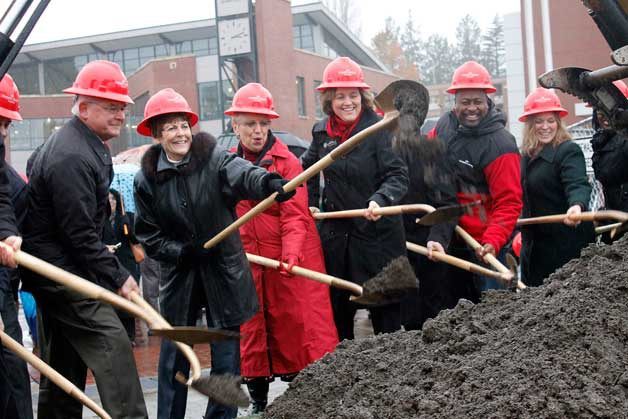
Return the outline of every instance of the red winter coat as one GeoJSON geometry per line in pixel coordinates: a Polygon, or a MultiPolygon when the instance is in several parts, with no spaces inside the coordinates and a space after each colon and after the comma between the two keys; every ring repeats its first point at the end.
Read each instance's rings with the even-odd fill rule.
{"type": "MultiPolygon", "coordinates": [[[[333,319],[328,286],[299,276],[289,277],[282,275],[276,270],[250,264],[261,308],[254,317],[241,326],[241,375],[248,378],[290,374],[298,372],[327,353],[333,351],[339,341],[333,319]]],[[[257,216],[240,228],[244,248],[247,252],[278,260],[294,255],[299,259],[298,266],[325,273],[325,264],[320,239],[314,222],[309,212],[307,189],[301,185],[293,198],[283,203],[276,203],[265,212],[257,216]]],[[[303,171],[297,159],[280,140],[274,138],[274,144],[259,161],[259,165],[289,180],[303,171]]],[[[257,201],[242,201],[236,207],[237,215],[241,216],[255,205],[257,201]]],[[[269,141],[274,137],[269,133],[269,141]]]]}

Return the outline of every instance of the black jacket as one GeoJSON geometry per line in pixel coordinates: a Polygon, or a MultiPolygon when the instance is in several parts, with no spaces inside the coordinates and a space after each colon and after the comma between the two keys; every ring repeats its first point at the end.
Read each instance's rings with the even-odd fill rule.
{"type": "Polygon", "coordinates": [[[271,194],[266,185],[270,174],[265,170],[252,165],[247,161],[217,146],[214,138],[205,132],[194,136],[190,152],[178,167],[167,161],[161,145],[153,145],[142,158],[142,169],[136,176],[134,185],[136,206],[135,234],[144,247],[148,256],[160,262],[161,268],[160,291],[160,306],[165,317],[174,324],[183,325],[187,321],[189,304],[195,287],[195,281],[200,282],[204,290],[209,317],[213,327],[231,327],[239,325],[254,315],[259,308],[248,262],[243,250],[239,233],[234,233],[221,242],[198,265],[184,265],[179,261],[184,244],[195,242],[197,247],[214,236],[235,220],[235,204],[242,199],[260,200],[271,194]]]}
{"type": "MultiPolygon", "coordinates": [[[[130,275],[107,249],[102,240],[103,226],[107,222],[108,194],[113,174],[110,150],[80,119],[74,117],[50,138],[41,149],[34,161],[29,182],[28,210],[23,224],[24,250],[61,268],[111,289],[118,289],[130,275]]],[[[33,291],[40,285],[49,285],[48,280],[38,275],[24,270],[22,278],[26,289],[33,291]]]]}
{"type": "MultiPolygon", "coordinates": [[[[586,176],[586,168],[583,152],[577,144],[571,141],[565,141],[556,147],[549,145],[545,146],[536,157],[523,156],[521,165],[524,205],[523,214],[524,218],[555,214],[563,214],[573,205],[580,204],[585,211],[590,197],[591,189],[586,176]]],[[[579,256],[581,249],[594,240],[594,231],[592,223],[583,222],[575,228],[560,223],[534,225],[522,227],[522,246],[521,261],[523,281],[529,285],[541,285],[544,278],[570,260],[579,256]]]]}
{"type": "MultiPolygon", "coordinates": [[[[406,166],[392,150],[390,133],[385,130],[381,130],[366,139],[343,158],[337,160],[324,170],[325,185],[323,190],[322,211],[333,211],[366,208],[371,200],[382,206],[398,205],[406,194],[408,186],[408,174],[406,166]]],[[[350,280],[361,283],[373,276],[387,263],[394,258],[405,254],[405,240],[401,216],[387,216],[374,223],[363,218],[324,220],[320,225],[320,231],[328,272],[342,277],[350,275],[350,280]],[[349,263],[357,269],[345,268],[345,263],[349,263]],[[358,257],[362,262],[356,262],[358,257]]],[[[312,133],[313,139],[309,149],[300,157],[305,170],[338,146],[338,141],[328,136],[326,129],[327,118],[314,125],[312,133]]],[[[351,136],[376,123],[380,119],[373,111],[365,109],[351,136]]],[[[316,177],[311,186],[314,190],[319,185],[316,177]]],[[[315,198],[309,205],[317,206],[315,198]]]]}
{"type": "MultiPolygon", "coordinates": [[[[26,213],[27,200],[28,196],[28,189],[26,183],[15,170],[9,165],[5,163],[6,169],[6,173],[10,188],[10,197],[12,205],[12,212],[15,212],[16,225],[19,226],[23,220],[26,213]]],[[[19,276],[16,269],[13,269],[5,267],[0,267],[0,289],[9,290],[11,284],[14,290],[18,288],[19,276]]]]}
{"type": "Polygon", "coordinates": [[[591,144],[593,149],[592,164],[596,179],[602,184],[605,201],[605,208],[615,210],[628,211],[628,138],[612,130],[598,130],[592,137],[591,144]]]}

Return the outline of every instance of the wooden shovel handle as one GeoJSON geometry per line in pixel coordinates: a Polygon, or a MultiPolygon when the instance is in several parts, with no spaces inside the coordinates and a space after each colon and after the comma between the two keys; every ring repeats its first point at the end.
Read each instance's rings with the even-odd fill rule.
{"type": "MultiPolygon", "coordinates": [[[[577,216],[573,215],[569,218],[576,220],[583,221],[594,221],[613,220],[624,221],[628,220],[628,213],[614,210],[606,210],[608,211],[587,212],[583,212],[577,216]]],[[[520,219],[516,222],[518,226],[537,224],[559,223],[564,221],[568,217],[567,214],[557,214],[553,215],[520,219]]]]}
{"type": "MultiPolygon", "coordinates": [[[[503,274],[508,275],[512,278],[512,272],[497,259],[496,257],[489,253],[484,256],[485,260],[495,269],[499,272],[503,274]]],[[[456,226],[456,232],[474,251],[477,249],[482,247],[480,243],[476,240],[467,232],[459,226],[456,226]]],[[[517,279],[517,283],[516,285],[518,289],[524,289],[528,287],[517,279]]]]}
{"type": "Polygon", "coordinates": [[[8,335],[0,330],[0,340],[3,346],[8,349],[21,359],[30,364],[39,371],[56,385],[68,394],[82,403],[100,417],[104,419],[111,419],[111,416],[92,400],[88,397],[77,387],[58,372],[14,340],[8,335]]]}
{"type": "MultiPolygon", "coordinates": [[[[23,251],[18,251],[14,253],[15,260],[18,264],[86,296],[90,298],[108,303],[130,313],[136,317],[143,319],[153,328],[159,328],[161,325],[158,318],[152,316],[136,304],[114,293],[76,275],[59,268],[47,262],[37,258],[23,251]]],[[[200,362],[189,346],[189,351],[181,349],[190,362],[192,370],[192,379],[196,380],[201,376],[200,366],[200,362]]],[[[0,241],[0,246],[4,246],[12,251],[13,249],[0,241]]]]}
{"type": "MultiPolygon", "coordinates": [[[[301,276],[333,287],[347,290],[358,296],[362,295],[363,290],[361,286],[352,282],[348,281],[329,275],[297,266],[293,266],[292,271],[295,275],[301,276]]],[[[277,269],[280,267],[280,262],[276,260],[248,253],[247,252],[247,257],[250,262],[270,268],[277,269]]],[[[287,268],[287,264],[283,265],[287,268]]]]}
{"type": "MultiPolygon", "coordinates": [[[[188,360],[190,364],[191,374],[186,384],[190,386],[193,381],[198,380],[201,376],[201,369],[200,362],[193,350],[189,345],[177,341],[173,342],[188,360]]],[[[130,292],[130,299],[145,311],[147,315],[151,317],[156,324],[165,329],[172,329],[172,327],[148,302],[135,292],[130,292]]]]}
{"type": "Polygon", "coordinates": [[[595,234],[597,235],[605,233],[617,228],[623,224],[621,223],[613,223],[615,224],[611,224],[598,227],[595,228],[595,234]]]}
{"type": "MultiPolygon", "coordinates": [[[[508,274],[494,271],[463,259],[459,258],[437,251],[433,251],[433,256],[437,261],[446,263],[471,272],[490,277],[503,281],[510,281],[512,278],[512,274],[509,270],[508,274]]],[[[406,246],[408,250],[427,256],[429,251],[426,247],[409,242],[406,242],[406,246]]]]}
{"type": "MultiPolygon", "coordinates": [[[[422,204],[410,204],[406,205],[401,205],[375,208],[372,212],[376,215],[387,216],[392,215],[409,214],[419,212],[430,212],[434,210],[434,208],[428,205],[422,204]]],[[[336,218],[346,218],[363,217],[365,213],[366,209],[353,209],[355,210],[350,210],[327,212],[322,212],[314,213],[313,217],[318,220],[336,218]]]]}
{"type": "MultiPolygon", "coordinates": [[[[299,186],[318,174],[336,160],[345,155],[370,135],[392,123],[399,115],[399,111],[390,111],[385,114],[383,119],[361,131],[341,144],[324,157],[302,172],[282,187],[286,193],[294,190],[299,186]]],[[[246,213],[204,244],[204,248],[208,249],[213,247],[237,230],[252,218],[268,209],[275,202],[276,192],[275,192],[246,213]]]]}

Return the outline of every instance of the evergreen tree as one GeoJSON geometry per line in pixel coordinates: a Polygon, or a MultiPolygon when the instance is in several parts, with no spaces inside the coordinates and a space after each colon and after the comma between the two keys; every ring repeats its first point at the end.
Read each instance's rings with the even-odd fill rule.
{"type": "Polygon", "coordinates": [[[442,84],[449,82],[456,65],[452,54],[453,50],[446,37],[436,34],[431,34],[424,43],[424,58],[421,63],[420,69],[422,77],[422,81],[427,85],[442,84]]]}
{"type": "Polygon", "coordinates": [[[481,60],[481,32],[477,21],[469,15],[465,15],[460,21],[456,30],[456,45],[455,49],[456,53],[456,65],[460,65],[465,62],[472,60],[477,61],[481,60]]]}
{"type": "Polygon", "coordinates": [[[481,62],[487,69],[492,76],[496,78],[503,77],[505,74],[505,50],[503,28],[503,23],[499,15],[496,15],[492,22],[492,23],[487,32],[482,36],[482,58],[481,62]]]}
{"type": "Polygon", "coordinates": [[[408,18],[403,32],[400,38],[400,43],[406,60],[408,64],[413,65],[418,69],[420,68],[421,64],[425,57],[424,48],[420,36],[420,32],[414,23],[411,10],[408,10],[408,18]]]}

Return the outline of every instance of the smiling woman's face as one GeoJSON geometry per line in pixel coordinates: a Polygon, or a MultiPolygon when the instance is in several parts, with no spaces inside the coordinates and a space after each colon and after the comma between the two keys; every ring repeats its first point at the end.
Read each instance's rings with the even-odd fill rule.
{"type": "Polygon", "coordinates": [[[177,116],[169,119],[163,124],[158,137],[156,138],[162,146],[167,155],[170,160],[178,161],[184,158],[190,149],[192,140],[192,134],[190,125],[187,119],[181,116],[177,116]]]}

